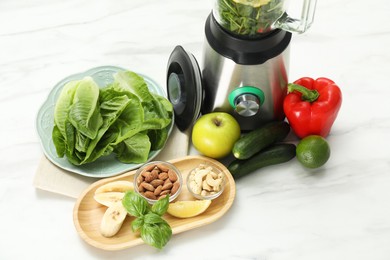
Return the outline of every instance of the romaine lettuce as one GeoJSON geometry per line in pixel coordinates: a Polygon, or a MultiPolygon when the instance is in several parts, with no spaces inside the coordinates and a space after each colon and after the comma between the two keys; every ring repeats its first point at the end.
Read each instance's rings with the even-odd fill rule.
{"type": "Polygon", "coordinates": [[[125,71],[114,74],[114,82],[100,89],[90,76],[80,80],[70,82],[65,85],[56,103],[52,136],[57,153],[59,157],[65,156],[72,164],[79,165],[93,162],[103,156],[115,153],[119,161],[126,163],[141,163],[146,161],[151,150],[161,149],[168,138],[168,130],[172,119],[173,111],[171,103],[163,97],[150,93],[146,83],[142,77],[133,72],[125,71]]]}

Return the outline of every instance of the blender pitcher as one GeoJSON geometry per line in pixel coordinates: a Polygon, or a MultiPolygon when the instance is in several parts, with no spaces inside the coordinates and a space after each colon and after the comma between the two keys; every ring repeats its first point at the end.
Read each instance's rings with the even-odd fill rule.
{"type": "MultiPolygon", "coordinates": [[[[256,37],[275,29],[282,29],[291,32],[303,33],[310,27],[313,21],[315,10],[316,0],[291,0],[295,7],[301,7],[300,18],[292,18],[287,12],[288,1],[284,0],[217,0],[213,10],[213,14],[219,25],[229,32],[236,35],[241,36],[256,37]]],[[[289,11],[293,11],[292,7],[289,11]]]]}

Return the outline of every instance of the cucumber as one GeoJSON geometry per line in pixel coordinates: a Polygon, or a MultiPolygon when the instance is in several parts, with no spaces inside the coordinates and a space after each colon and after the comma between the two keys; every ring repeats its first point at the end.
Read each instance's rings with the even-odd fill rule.
{"type": "Polygon", "coordinates": [[[253,155],[270,145],[283,140],[288,134],[290,130],[290,127],[288,123],[284,121],[273,121],[257,129],[252,131],[245,135],[239,138],[235,143],[232,150],[234,157],[242,160],[250,158],[253,155]]]}
{"type": "Polygon", "coordinates": [[[237,179],[247,175],[252,172],[261,168],[272,165],[283,163],[288,161],[294,158],[296,154],[296,146],[293,144],[281,143],[283,144],[273,144],[257,154],[246,160],[241,160],[237,159],[230,163],[228,169],[231,173],[234,179],[237,179]]]}

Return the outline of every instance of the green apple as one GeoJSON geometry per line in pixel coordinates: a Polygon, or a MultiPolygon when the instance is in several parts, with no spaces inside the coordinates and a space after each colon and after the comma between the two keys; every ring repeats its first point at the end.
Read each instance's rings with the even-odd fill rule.
{"type": "Polygon", "coordinates": [[[231,152],[235,142],[239,139],[241,132],[239,124],[233,116],[224,112],[213,112],[201,116],[194,124],[192,132],[192,142],[195,148],[202,154],[209,157],[217,159],[227,156],[231,152]]]}

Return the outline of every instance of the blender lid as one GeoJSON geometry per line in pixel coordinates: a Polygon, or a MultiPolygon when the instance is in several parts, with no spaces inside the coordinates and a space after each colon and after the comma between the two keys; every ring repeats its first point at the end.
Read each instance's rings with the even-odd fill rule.
{"type": "Polygon", "coordinates": [[[201,110],[203,95],[202,80],[199,66],[195,58],[192,54],[185,51],[182,46],[176,46],[170,56],[167,69],[167,92],[169,101],[172,103],[175,116],[175,122],[180,131],[184,131],[190,127],[195,122],[199,115],[201,110]]]}

